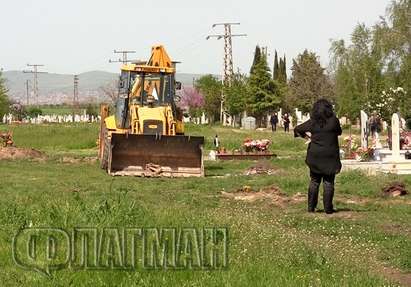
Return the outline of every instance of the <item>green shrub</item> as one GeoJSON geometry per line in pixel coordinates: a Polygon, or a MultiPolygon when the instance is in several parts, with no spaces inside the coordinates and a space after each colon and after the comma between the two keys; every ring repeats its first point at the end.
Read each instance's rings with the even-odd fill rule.
{"type": "Polygon", "coordinates": [[[30,117],[30,118],[34,118],[40,115],[43,115],[43,113],[42,109],[41,109],[37,107],[31,107],[27,110],[26,115],[30,117]]]}
{"type": "Polygon", "coordinates": [[[98,112],[97,107],[91,104],[89,104],[88,106],[87,104],[86,110],[86,114],[92,116],[96,117],[97,115],[98,117],[98,112]]]}

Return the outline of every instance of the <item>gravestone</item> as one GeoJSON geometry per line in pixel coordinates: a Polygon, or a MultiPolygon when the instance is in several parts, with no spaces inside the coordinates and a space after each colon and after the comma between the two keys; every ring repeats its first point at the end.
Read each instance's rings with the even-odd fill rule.
{"type": "Polygon", "coordinates": [[[201,123],[204,124],[208,124],[208,120],[204,112],[203,112],[201,116],[201,123]]]}
{"type": "Polygon", "coordinates": [[[308,113],[302,116],[302,121],[303,123],[309,120],[310,118],[310,114],[308,113]]]}
{"type": "Polygon", "coordinates": [[[299,108],[295,108],[295,112],[297,121],[297,125],[301,124],[303,121],[302,116],[302,112],[297,109],[299,108]]]}
{"type": "Polygon", "coordinates": [[[391,138],[392,142],[392,159],[395,160],[399,160],[400,158],[400,118],[397,112],[392,115],[392,134],[391,138]]]}
{"type": "Polygon", "coordinates": [[[282,118],[282,108],[280,108],[277,114],[279,120],[278,125],[281,127],[283,127],[283,121],[281,120],[282,118]]]}
{"type": "Polygon", "coordinates": [[[368,116],[362,109],[360,112],[361,118],[360,122],[361,126],[361,147],[364,148],[368,148],[368,116]]]}
{"type": "Polygon", "coordinates": [[[256,127],[256,119],[253,117],[247,117],[243,119],[243,121],[242,125],[244,129],[250,130],[254,130],[256,127]]]}
{"type": "Polygon", "coordinates": [[[386,131],[388,127],[388,125],[386,121],[383,121],[382,125],[383,131],[386,131]]]}

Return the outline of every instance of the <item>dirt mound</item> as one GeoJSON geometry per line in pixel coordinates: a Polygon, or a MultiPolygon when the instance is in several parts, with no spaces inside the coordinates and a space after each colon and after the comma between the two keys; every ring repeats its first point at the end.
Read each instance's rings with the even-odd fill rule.
{"type": "Polygon", "coordinates": [[[266,200],[279,206],[283,206],[287,203],[305,201],[305,196],[300,193],[296,193],[296,194],[290,197],[283,193],[281,191],[278,187],[272,186],[258,190],[258,191],[253,190],[250,186],[244,186],[233,192],[226,192],[222,191],[222,195],[223,197],[235,200],[249,202],[254,202],[258,200],[266,200]]]}
{"type": "Polygon", "coordinates": [[[244,173],[244,175],[271,175],[277,173],[279,170],[272,165],[269,161],[259,161],[254,165],[247,169],[244,173]]]}
{"type": "Polygon", "coordinates": [[[89,163],[93,164],[97,162],[98,161],[97,157],[92,157],[76,158],[67,156],[63,156],[60,161],[63,163],[76,164],[86,162],[84,163],[89,163]]]}
{"type": "Polygon", "coordinates": [[[13,147],[0,147],[0,160],[7,160],[28,159],[43,159],[45,158],[45,154],[39,151],[34,149],[30,149],[13,147]]]}
{"type": "Polygon", "coordinates": [[[383,195],[391,197],[403,196],[407,194],[409,194],[408,193],[405,187],[405,184],[401,182],[393,182],[384,187],[383,190],[383,195]]]}

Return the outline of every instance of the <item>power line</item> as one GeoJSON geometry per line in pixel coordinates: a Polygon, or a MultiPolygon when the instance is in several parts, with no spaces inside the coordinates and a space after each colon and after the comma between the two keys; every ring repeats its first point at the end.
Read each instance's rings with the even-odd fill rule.
{"type": "Polygon", "coordinates": [[[128,54],[135,53],[136,53],[136,51],[126,50],[114,50],[113,52],[116,54],[122,54],[122,58],[120,58],[117,60],[113,60],[109,59],[109,63],[116,63],[121,62],[119,63],[128,64],[126,63],[131,62],[131,60],[128,60],[128,54]]]}
{"type": "Polygon", "coordinates": [[[39,106],[38,93],[38,74],[43,73],[48,73],[41,71],[43,72],[38,71],[38,67],[42,67],[45,65],[41,64],[27,64],[28,67],[32,67],[34,69],[32,70],[23,70],[23,73],[32,73],[34,76],[34,83],[33,81],[34,89],[34,95],[36,99],[36,103],[38,107],[39,106]]]}

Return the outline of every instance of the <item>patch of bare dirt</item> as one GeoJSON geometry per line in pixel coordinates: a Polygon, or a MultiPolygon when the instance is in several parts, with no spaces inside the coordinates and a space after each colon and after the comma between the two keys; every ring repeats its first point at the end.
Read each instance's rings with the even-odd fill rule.
{"type": "Polygon", "coordinates": [[[76,164],[85,162],[86,163],[93,163],[97,162],[97,157],[91,157],[77,158],[65,156],[61,158],[61,162],[63,163],[76,164]]]}
{"type": "Polygon", "coordinates": [[[370,202],[372,200],[369,198],[356,196],[350,195],[349,197],[345,197],[337,194],[336,196],[336,200],[337,202],[341,202],[347,204],[364,205],[370,202]]]}
{"type": "Polygon", "coordinates": [[[404,286],[411,287],[411,273],[407,272],[409,273],[401,272],[400,270],[390,267],[385,266],[379,269],[379,271],[384,275],[384,277],[396,282],[400,283],[401,286],[404,286]]]}
{"type": "Polygon", "coordinates": [[[257,191],[253,190],[250,186],[244,186],[234,192],[221,192],[223,197],[239,201],[254,202],[260,200],[264,200],[279,206],[284,206],[289,203],[297,202],[301,202],[306,200],[306,196],[300,193],[297,193],[290,197],[283,193],[281,191],[278,187],[274,186],[269,187],[261,189],[257,191]]]}
{"type": "Polygon", "coordinates": [[[244,175],[270,175],[278,173],[280,170],[272,165],[269,161],[258,161],[256,164],[247,169],[244,173],[244,175]]]}
{"type": "Polygon", "coordinates": [[[336,208],[336,212],[335,212],[331,214],[327,214],[323,213],[327,219],[330,218],[348,219],[354,219],[356,220],[362,218],[363,216],[359,211],[355,211],[349,210],[340,209],[336,208]]]}
{"type": "Polygon", "coordinates": [[[410,239],[411,237],[411,229],[410,227],[395,223],[387,223],[380,226],[386,232],[390,234],[398,234],[408,236],[410,239]]]}
{"type": "Polygon", "coordinates": [[[46,157],[44,153],[40,151],[33,149],[27,148],[7,147],[0,147],[0,160],[8,160],[29,159],[45,159],[46,157]]]}

